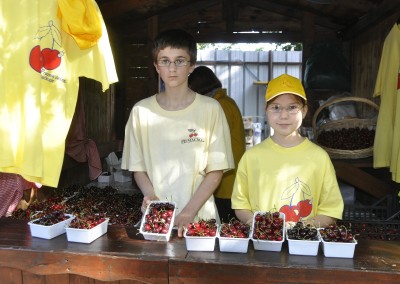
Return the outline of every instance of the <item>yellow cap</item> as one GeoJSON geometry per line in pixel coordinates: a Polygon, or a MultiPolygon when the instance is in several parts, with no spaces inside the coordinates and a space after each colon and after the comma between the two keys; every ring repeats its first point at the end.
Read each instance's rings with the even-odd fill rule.
{"type": "Polygon", "coordinates": [[[285,93],[293,94],[299,96],[305,100],[307,100],[304,88],[300,80],[299,79],[292,76],[285,74],[283,74],[278,77],[270,81],[268,84],[266,92],[266,100],[267,102],[272,99],[282,94],[287,94],[285,93]]]}

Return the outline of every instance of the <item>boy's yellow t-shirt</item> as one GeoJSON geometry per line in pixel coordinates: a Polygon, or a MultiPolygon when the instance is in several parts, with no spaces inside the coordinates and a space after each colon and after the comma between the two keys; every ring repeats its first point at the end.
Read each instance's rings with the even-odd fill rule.
{"type": "MultiPolygon", "coordinates": [[[[177,214],[183,209],[195,192],[207,173],[216,170],[226,170],[234,168],[229,130],[224,113],[217,101],[208,97],[197,94],[194,102],[185,109],[177,111],[168,111],[161,108],[158,103],[155,96],[140,101],[133,107],[125,129],[125,139],[122,158],[121,168],[131,171],[146,171],[153,185],[156,194],[160,200],[174,201],[177,205],[177,214]]],[[[199,212],[197,218],[218,218],[213,196],[212,195],[199,212]]]]}

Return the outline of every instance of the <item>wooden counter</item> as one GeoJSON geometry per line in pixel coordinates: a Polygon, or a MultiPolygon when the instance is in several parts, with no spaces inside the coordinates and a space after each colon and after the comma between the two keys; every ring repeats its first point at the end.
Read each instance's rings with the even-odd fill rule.
{"type": "Polygon", "coordinates": [[[120,226],[110,226],[108,233],[90,244],[73,243],[68,242],[65,234],[50,240],[31,237],[28,225],[23,221],[2,218],[0,222],[0,278],[2,283],[99,283],[104,280],[110,283],[253,283],[400,283],[400,241],[383,242],[385,241],[360,240],[353,259],[325,258],[320,250],[317,257],[290,255],[285,242],[281,252],[254,251],[251,241],[247,254],[233,253],[220,253],[217,243],[214,252],[187,252],[184,239],[180,239],[174,234],[169,242],[145,241],[136,228],[127,228],[120,226]]]}

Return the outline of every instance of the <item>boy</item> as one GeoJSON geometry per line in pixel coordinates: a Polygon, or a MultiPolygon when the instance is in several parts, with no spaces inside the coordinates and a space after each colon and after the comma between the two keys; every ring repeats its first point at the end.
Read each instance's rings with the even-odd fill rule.
{"type": "Polygon", "coordinates": [[[244,222],[251,223],[254,211],[270,211],[275,210],[285,213],[286,220],[291,222],[306,221],[322,228],[341,218],[344,205],[335,174],[334,168],[328,155],[322,148],[300,135],[299,129],[307,112],[306,95],[300,79],[284,74],[269,82],[266,94],[266,107],[268,122],[275,132],[272,136],[245,152],[239,164],[232,196],[232,206],[238,218],[244,222]]]}
{"type": "Polygon", "coordinates": [[[211,98],[199,95],[188,88],[188,77],[195,67],[197,53],[196,42],[191,35],[181,30],[166,30],[158,35],[154,41],[153,50],[154,65],[165,86],[165,90],[139,102],[133,108],[125,129],[125,139],[121,167],[134,172],[134,179],[144,196],[142,212],[152,200],[168,200],[176,202],[176,215],[174,225],[178,227],[178,236],[182,238],[183,228],[196,219],[218,219],[213,193],[221,181],[223,172],[234,167],[228,125],[223,111],[218,102],[211,98]]]}

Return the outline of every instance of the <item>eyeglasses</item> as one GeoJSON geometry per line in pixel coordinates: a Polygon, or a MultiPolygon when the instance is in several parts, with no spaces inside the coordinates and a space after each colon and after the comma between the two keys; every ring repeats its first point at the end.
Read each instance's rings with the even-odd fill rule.
{"type": "Polygon", "coordinates": [[[267,107],[267,111],[271,112],[272,113],[281,113],[284,108],[289,114],[296,114],[304,107],[297,104],[292,104],[286,107],[285,108],[278,104],[273,104],[267,107]]]}
{"type": "Polygon", "coordinates": [[[182,67],[187,66],[187,65],[189,61],[185,59],[176,59],[175,61],[171,62],[170,60],[166,59],[160,59],[162,60],[158,60],[157,65],[160,67],[169,67],[171,63],[175,63],[173,64],[177,67],[182,67]]]}

